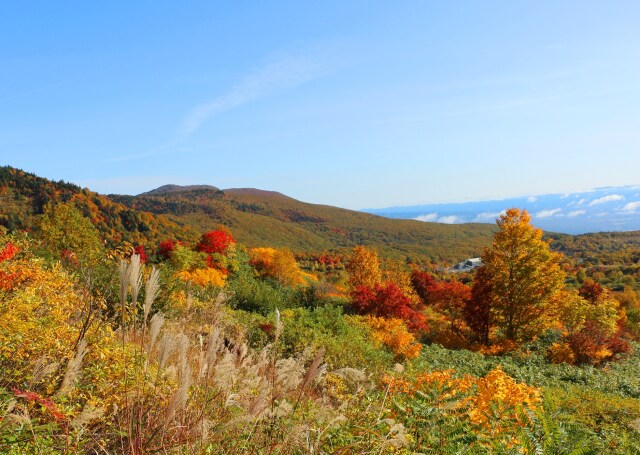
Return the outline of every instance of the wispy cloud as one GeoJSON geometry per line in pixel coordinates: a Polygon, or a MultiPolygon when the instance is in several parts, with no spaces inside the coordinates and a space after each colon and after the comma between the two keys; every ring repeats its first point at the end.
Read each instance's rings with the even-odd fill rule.
{"type": "Polygon", "coordinates": [[[537,218],[546,218],[554,216],[560,213],[563,210],[560,208],[555,208],[557,209],[544,210],[537,212],[535,216],[537,218]]]}
{"type": "Polygon", "coordinates": [[[623,200],[626,198],[622,195],[616,194],[612,194],[614,195],[610,195],[599,198],[592,201],[591,201],[589,205],[591,206],[617,201],[623,200]]]}
{"type": "Polygon", "coordinates": [[[537,197],[533,196],[530,196],[527,198],[527,202],[532,203],[536,201],[537,201],[537,197]]]}
{"type": "Polygon", "coordinates": [[[507,212],[504,211],[500,212],[484,212],[477,214],[475,218],[474,219],[475,222],[486,222],[491,221],[491,222],[495,221],[498,217],[507,212]]]}
{"type": "Polygon", "coordinates": [[[568,217],[575,217],[580,216],[586,214],[586,211],[584,210],[574,210],[576,211],[572,211],[567,214],[568,217]]]}
{"type": "Polygon", "coordinates": [[[640,209],[640,201],[635,201],[637,202],[630,202],[625,205],[621,210],[622,211],[631,213],[635,213],[637,211],[636,210],[640,209]]]}
{"type": "Polygon", "coordinates": [[[217,97],[196,106],[187,113],[182,122],[179,131],[179,136],[190,136],[212,117],[218,114],[250,103],[284,89],[293,87],[320,77],[334,71],[341,63],[342,59],[332,49],[317,47],[296,53],[284,53],[270,58],[266,63],[247,74],[226,92],[217,97]]]}
{"type": "Polygon", "coordinates": [[[453,215],[449,215],[451,216],[445,216],[438,218],[438,222],[446,224],[453,224],[462,223],[463,221],[460,217],[453,215]]]}
{"type": "Polygon", "coordinates": [[[414,218],[414,220],[426,222],[433,222],[437,221],[438,217],[438,213],[431,213],[429,214],[421,215],[414,218]]]}

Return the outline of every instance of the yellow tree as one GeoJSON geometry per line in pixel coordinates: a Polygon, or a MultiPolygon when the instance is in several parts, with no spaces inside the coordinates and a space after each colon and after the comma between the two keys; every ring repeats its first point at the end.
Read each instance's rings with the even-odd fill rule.
{"type": "Polygon", "coordinates": [[[349,283],[353,289],[362,286],[373,288],[382,281],[382,274],[380,268],[380,263],[377,252],[364,246],[355,246],[351,258],[347,264],[346,269],[349,274],[349,283]]]}
{"type": "Polygon", "coordinates": [[[490,248],[486,248],[482,256],[483,270],[477,277],[473,288],[482,288],[483,292],[476,293],[483,302],[473,302],[476,307],[481,306],[493,325],[498,327],[505,338],[516,342],[531,338],[545,330],[552,321],[550,305],[564,288],[565,273],[560,266],[562,255],[551,251],[547,242],[542,239],[542,231],[532,226],[527,211],[511,208],[497,220],[499,229],[490,248]]]}
{"type": "Polygon", "coordinates": [[[268,276],[274,278],[284,285],[291,286],[305,283],[302,277],[302,273],[292,252],[286,249],[282,250],[271,248],[253,248],[250,253],[251,255],[251,263],[258,271],[263,276],[268,276]]]}

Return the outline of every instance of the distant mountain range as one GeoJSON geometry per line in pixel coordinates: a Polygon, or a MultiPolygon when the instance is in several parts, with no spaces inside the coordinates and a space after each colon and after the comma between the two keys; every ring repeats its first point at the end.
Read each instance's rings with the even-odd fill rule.
{"type": "Polygon", "coordinates": [[[565,194],[551,194],[486,201],[417,205],[363,210],[366,212],[392,218],[409,219],[450,224],[473,223],[494,223],[496,218],[506,209],[512,207],[527,209],[531,215],[533,224],[547,231],[571,234],[598,232],[629,231],[640,229],[640,185],[628,186],[608,187],[565,194]]]}

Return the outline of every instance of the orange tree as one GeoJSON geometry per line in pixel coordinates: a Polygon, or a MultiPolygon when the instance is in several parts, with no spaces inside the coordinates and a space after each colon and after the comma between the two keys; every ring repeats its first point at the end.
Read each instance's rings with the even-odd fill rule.
{"type": "Polygon", "coordinates": [[[467,313],[469,327],[481,328],[481,333],[477,333],[484,342],[489,342],[490,329],[496,329],[500,336],[510,341],[517,342],[529,339],[545,330],[551,323],[551,304],[564,288],[565,273],[560,266],[562,255],[551,251],[547,242],[542,239],[542,231],[532,226],[527,211],[511,208],[497,220],[499,229],[490,248],[486,248],[482,256],[483,265],[475,279],[473,295],[467,313]],[[487,321],[476,321],[483,317],[487,321]]]}

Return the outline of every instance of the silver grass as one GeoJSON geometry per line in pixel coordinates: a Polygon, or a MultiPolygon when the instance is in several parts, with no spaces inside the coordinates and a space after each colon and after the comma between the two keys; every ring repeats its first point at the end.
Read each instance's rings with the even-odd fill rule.
{"type": "Polygon", "coordinates": [[[38,383],[46,377],[55,372],[59,367],[59,362],[53,362],[47,363],[49,359],[45,356],[41,356],[38,360],[35,365],[33,370],[31,379],[29,383],[29,388],[38,383]]]}
{"type": "Polygon", "coordinates": [[[158,336],[163,325],[165,320],[163,314],[159,312],[154,315],[151,319],[150,324],[149,338],[148,351],[149,355],[153,349],[158,336]]]}
{"type": "Polygon", "coordinates": [[[227,396],[224,406],[227,408],[234,407],[242,408],[242,406],[238,400],[240,397],[240,395],[236,393],[232,393],[227,396]]]}
{"type": "Polygon", "coordinates": [[[143,310],[143,322],[146,326],[147,319],[154,301],[157,296],[160,289],[159,280],[160,272],[153,266],[149,276],[145,284],[145,298],[143,310]]]}
{"type": "Polygon", "coordinates": [[[255,399],[251,403],[247,410],[249,415],[253,419],[258,419],[263,416],[269,407],[269,403],[268,394],[265,388],[261,394],[255,399]]]}
{"type": "Polygon", "coordinates": [[[269,413],[271,417],[281,418],[287,416],[291,414],[293,410],[293,406],[289,402],[285,400],[281,400],[273,410],[269,413]]]}
{"type": "Polygon", "coordinates": [[[128,292],[129,279],[128,278],[128,263],[124,260],[120,260],[119,270],[120,300],[120,304],[124,312],[126,304],[128,292]]]}
{"type": "Polygon", "coordinates": [[[178,359],[181,373],[186,370],[187,366],[187,354],[189,346],[189,341],[188,337],[184,334],[179,334],[177,343],[178,347],[178,359]]]}
{"type": "Polygon", "coordinates": [[[295,358],[285,358],[281,359],[278,359],[276,363],[276,396],[282,396],[285,392],[296,390],[303,379],[303,376],[305,372],[304,365],[295,358]]]}
{"type": "Polygon", "coordinates": [[[235,355],[229,352],[227,352],[216,362],[212,377],[216,385],[223,390],[232,390],[236,382],[238,374],[235,364],[235,355]]]}
{"type": "Polygon", "coordinates": [[[207,354],[205,350],[205,340],[202,334],[198,334],[198,364],[197,362],[198,368],[198,375],[197,377],[198,381],[203,378],[206,372],[207,366],[207,362],[206,360],[207,354]]]}
{"type": "Polygon", "coordinates": [[[134,309],[136,308],[139,292],[141,288],[142,282],[141,264],[140,259],[140,255],[136,254],[133,254],[130,260],[128,278],[129,276],[129,283],[131,288],[132,302],[134,309]]]}
{"type": "Polygon", "coordinates": [[[391,447],[394,449],[398,449],[404,447],[408,447],[410,443],[410,439],[408,438],[406,433],[406,429],[403,424],[399,423],[394,423],[391,427],[386,437],[386,440],[383,445],[383,449],[387,447],[391,447]]]}
{"type": "Polygon", "coordinates": [[[104,415],[105,411],[101,408],[97,408],[90,404],[86,404],[81,413],[72,420],[71,426],[77,430],[79,430],[85,427],[94,420],[98,419],[104,415]]]}
{"type": "Polygon", "coordinates": [[[309,386],[320,376],[325,372],[326,366],[322,364],[323,357],[325,352],[325,348],[323,346],[316,354],[312,362],[309,367],[305,376],[299,386],[300,394],[309,386]]]}
{"type": "Polygon", "coordinates": [[[223,351],[224,347],[224,341],[218,328],[215,328],[210,334],[207,339],[206,373],[208,377],[212,369],[217,359],[219,354],[223,351]]]}
{"type": "Polygon", "coordinates": [[[238,347],[236,351],[237,355],[237,360],[239,364],[243,364],[243,361],[247,360],[247,355],[249,350],[247,344],[243,343],[238,346],[238,347]]]}
{"type": "Polygon", "coordinates": [[[368,376],[363,370],[352,368],[347,367],[345,368],[339,369],[332,372],[334,374],[340,377],[349,383],[354,384],[359,384],[363,383],[368,380],[368,376]]]}
{"type": "Polygon", "coordinates": [[[159,371],[163,368],[171,355],[175,349],[177,344],[174,336],[168,333],[166,333],[158,344],[158,359],[159,371]]]}
{"type": "Polygon", "coordinates": [[[82,361],[86,353],[87,343],[85,339],[82,339],[79,343],[74,357],[69,361],[62,383],[56,395],[60,395],[70,391],[75,387],[75,384],[80,374],[82,361]]]}
{"type": "Polygon", "coordinates": [[[175,414],[185,408],[188,400],[188,390],[191,384],[191,376],[189,367],[185,364],[184,370],[181,371],[180,378],[180,383],[170,402],[168,410],[166,423],[168,424],[175,414]]]}

